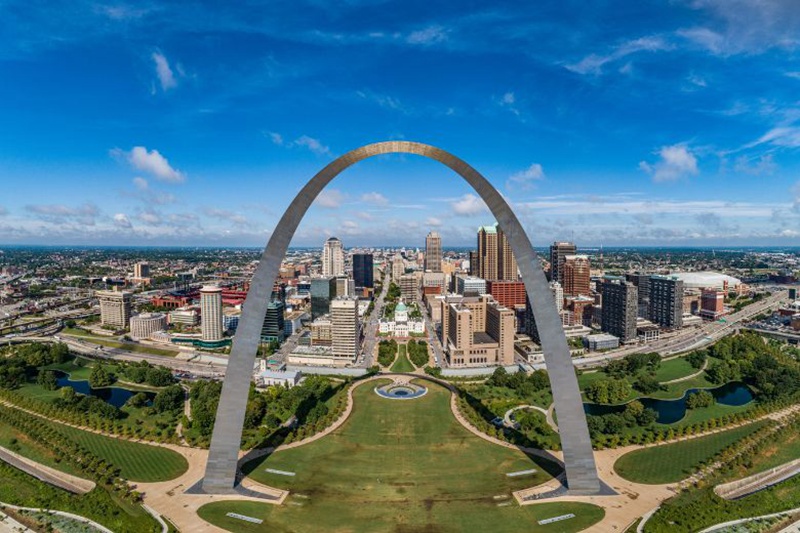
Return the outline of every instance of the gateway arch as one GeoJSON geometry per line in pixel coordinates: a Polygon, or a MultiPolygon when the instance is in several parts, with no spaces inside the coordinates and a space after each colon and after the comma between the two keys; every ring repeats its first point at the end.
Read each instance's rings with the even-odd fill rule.
{"type": "Polygon", "coordinates": [[[405,153],[423,156],[446,165],[467,181],[486,204],[508,238],[519,267],[541,339],[558,419],[568,487],[572,494],[598,494],[600,487],[585,415],[570,352],[546,278],[528,237],[514,213],[498,191],[478,172],[464,161],[446,151],[427,144],[405,141],[388,141],[366,145],[345,154],[330,163],[312,178],[292,201],[271,236],[255,272],[245,301],[230,355],[219,403],[201,491],[209,494],[232,493],[236,484],[238,456],[250,383],[267,304],[282,261],[294,234],[306,212],[320,192],[340,173],[357,162],[381,154],[405,153]]]}

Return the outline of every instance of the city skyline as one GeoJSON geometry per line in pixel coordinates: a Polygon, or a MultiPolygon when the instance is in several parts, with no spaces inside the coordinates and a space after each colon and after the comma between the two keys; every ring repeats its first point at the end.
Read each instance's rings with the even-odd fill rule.
{"type": "MultiPolygon", "coordinates": [[[[579,246],[619,245],[684,246],[788,245],[800,237],[798,72],[792,63],[800,20],[790,2],[743,3],[707,0],[638,8],[620,20],[618,6],[553,5],[546,9],[498,4],[464,13],[447,4],[395,11],[388,2],[353,3],[335,10],[322,5],[213,8],[201,5],[193,14],[167,2],[154,5],[75,3],[67,8],[4,4],[1,62],[7,80],[1,90],[0,173],[6,186],[0,205],[0,240],[5,244],[261,246],[299,186],[337,156],[368,142],[396,139],[430,142],[470,162],[506,196],[536,247],[558,240],[575,240],[579,246]],[[423,69],[426,84],[415,83],[423,69]]],[[[445,247],[470,245],[475,226],[492,222],[478,198],[452,172],[412,156],[385,156],[350,170],[327,189],[299,230],[293,246],[315,245],[333,234],[355,245],[405,244],[407,230],[440,232],[445,247]]]]}

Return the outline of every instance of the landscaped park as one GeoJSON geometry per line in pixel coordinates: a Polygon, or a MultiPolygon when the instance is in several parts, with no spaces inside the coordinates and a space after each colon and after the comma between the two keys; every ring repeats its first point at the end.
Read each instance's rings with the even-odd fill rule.
{"type": "Polygon", "coordinates": [[[360,531],[579,531],[591,526],[625,530],[640,516],[659,507],[643,526],[646,533],[693,531],[734,518],[746,518],[800,506],[800,479],[790,476],[729,499],[714,490],[762,472],[779,471],[800,456],[798,393],[800,382],[796,350],[748,333],[724,339],[708,349],[663,361],[647,354],[626,358],[579,376],[601,475],[606,480],[612,471],[619,476],[610,486],[617,494],[598,498],[530,499],[538,487],[558,488],[559,463],[543,459],[550,448],[558,456],[558,430],[547,372],[508,373],[500,369],[487,379],[453,380],[445,386],[410,373],[424,366],[428,352],[426,343],[383,341],[384,368],[397,376],[357,381],[347,378],[308,376],[299,387],[250,390],[242,447],[274,450],[242,466],[251,482],[289,491],[282,504],[229,500],[205,503],[160,482],[181,478],[188,485],[199,479],[220,392],[219,382],[177,383],[168,371],[146,364],[119,363],[75,357],[61,345],[23,345],[5,350],[0,366],[0,447],[40,465],[85,480],[95,488],[73,494],[0,462],[0,503],[70,511],[118,531],[160,531],[159,523],[141,507],[139,490],[154,491],[148,503],[157,509],[171,497],[197,511],[174,513],[169,506],[159,511],[189,531],[205,520],[230,531],[352,531],[355,523],[360,531]],[[538,521],[567,516],[556,525],[538,521]],[[665,413],[676,420],[661,421],[665,413]]]}
{"type": "Polygon", "coordinates": [[[603,510],[589,504],[557,503],[520,507],[513,499],[511,492],[549,480],[560,469],[556,464],[493,444],[472,434],[456,421],[450,409],[450,390],[428,382],[419,382],[428,388],[428,394],[415,399],[400,401],[383,398],[374,393],[374,387],[391,381],[376,380],[354,389],[354,407],[346,423],[332,434],[306,445],[272,454],[244,465],[244,470],[250,478],[263,484],[291,490],[288,500],[283,506],[246,502],[219,502],[206,505],[198,511],[202,518],[231,531],[354,531],[355,523],[362,532],[405,531],[553,531],[552,527],[538,525],[536,521],[572,513],[575,517],[560,523],[557,530],[566,532],[582,530],[602,518],[603,510]],[[249,524],[226,515],[232,512],[264,520],[262,525],[249,524]]]}

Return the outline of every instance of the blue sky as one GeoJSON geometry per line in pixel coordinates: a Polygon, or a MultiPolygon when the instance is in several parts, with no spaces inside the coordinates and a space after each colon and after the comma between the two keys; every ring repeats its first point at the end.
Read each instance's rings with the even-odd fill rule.
{"type": "MultiPolygon", "coordinates": [[[[0,243],[147,245],[263,245],[286,206],[305,181],[335,157],[366,143],[397,138],[427,142],[455,153],[484,174],[509,199],[535,245],[572,238],[580,245],[798,245],[800,238],[800,13],[793,0],[675,0],[667,2],[486,2],[350,1],[232,2],[228,4],[61,2],[0,0],[0,243]]],[[[413,156],[388,156],[361,162],[334,180],[300,226],[294,245],[320,245],[328,235],[338,235],[346,245],[421,244],[430,228],[441,232],[445,246],[474,244],[476,226],[493,221],[481,202],[458,177],[439,164],[413,156]]]]}

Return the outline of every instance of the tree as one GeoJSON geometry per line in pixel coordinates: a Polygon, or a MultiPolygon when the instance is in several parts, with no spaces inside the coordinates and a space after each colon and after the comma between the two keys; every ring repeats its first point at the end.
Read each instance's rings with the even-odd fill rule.
{"type": "Polygon", "coordinates": [[[153,401],[153,407],[155,411],[160,413],[162,412],[178,410],[183,408],[185,394],[183,388],[179,385],[175,384],[165,388],[157,393],[153,401]]]}
{"type": "Polygon", "coordinates": [[[140,408],[144,407],[149,403],[149,399],[148,395],[143,392],[140,392],[130,397],[125,404],[134,408],[140,408]]]}
{"type": "Polygon", "coordinates": [[[59,396],[62,401],[68,404],[71,404],[75,402],[77,398],[77,394],[74,388],[70,386],[63,386],[59,391],[59,396]]]}
{"type": "Polygon", "coordinates": [[[663,389],[665,387],[660,384],[656,378],[648,374],[641,374],[633,384],[633,388],[644,394],[650,394],[663,389]]]}
{"type": "Polygon", "coordinates": [[[709,391],[701,390],[690,394],[687,398],[686,403],[687,409],[694,409],[708,407],[714,404],[715,400],[713,396],[709,391]]]}
{"type": "Polygon", "coordinates": [[[99,388],[111,386],[115,381],[116,379],[112,373],[106,370],[104,366],[100,364],[96,364],[91,370],[89,378],[89,383],[92,388],[99,388]]]}
{"type": "Polygon", "coordinates": [[[57,377],[56,373],[52,370],[41,369],[37,376],[37,383],[41,386],[46,390],[52,391],[58,389],[57,377]]]}
{"type": "Polygon", "coordinates": [[[700,369],[705,363],[707,359],[707,354],[705,350],[699,350],[690,353],[686,356],[686,360],[693,368],[700,369]]]}
{"type": "Polygon", "coordinates": [[[502,366],[498,366],[494,371],[491,377],[486,381],[487,385],[496,387],[500,387],[507,386],[509,380],[509,376],[507,370],[502,366]]]}

